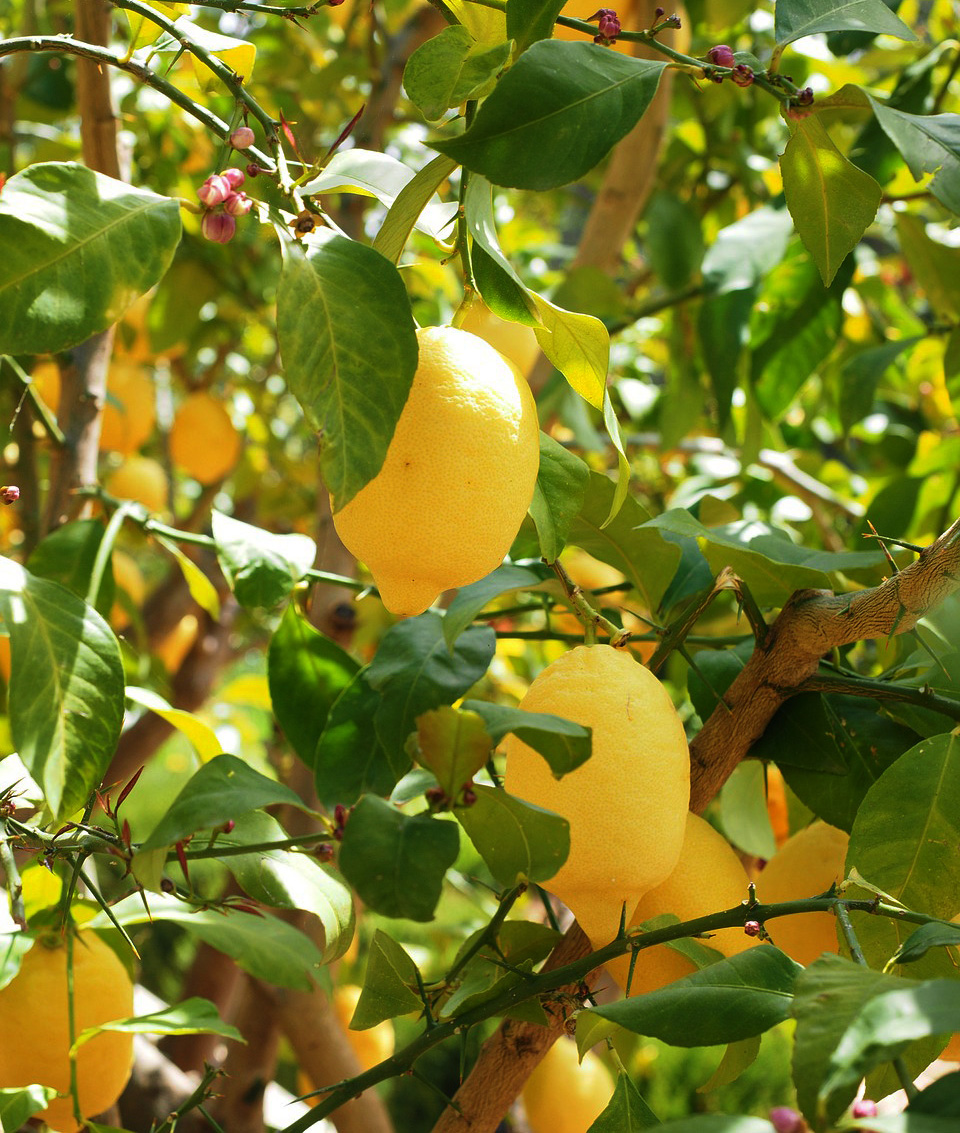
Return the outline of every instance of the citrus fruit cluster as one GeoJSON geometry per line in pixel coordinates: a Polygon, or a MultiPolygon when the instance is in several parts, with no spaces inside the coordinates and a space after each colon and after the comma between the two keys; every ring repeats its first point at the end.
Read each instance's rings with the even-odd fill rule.
{"type": "Polygon", "coordinates": [[[518,531],[532,497],[539,466],[539,430],[534,400],[525,380],[511,363],[477,336],[448,326],[418,331],[419,361],[408,398],[398,421],[381,470],[352,500],[334,514],[334,526],[347,549],[370,569],[386,608],[397,615],[412,616],[426,610],[443,590],[472,583],[499,566],[518,531]]]}

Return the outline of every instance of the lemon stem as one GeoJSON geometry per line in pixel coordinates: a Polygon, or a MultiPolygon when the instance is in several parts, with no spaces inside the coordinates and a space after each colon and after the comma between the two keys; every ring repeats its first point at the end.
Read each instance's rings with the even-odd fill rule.
{"type": "MultiPolygon", "coordinates": [[[[457,232],[454,244],[454,255],[459,254],[462,264],[464,280],[464,296],[451,321],[451,325],[456,328],[460,327],[479,293],[473,271],[469,232],[466,217],[466,199],[469,183],[470,173],[466,168],[461,167],[457,217],[457,232]]],[[[476,100],[468,100],[465,105],[464,117],[466,129],[470,128],[477,106],[476,100]]]]}
{"type": "Polygon", "coordinates": [[[558,560],[549,564],[559,580],[567,599],[584,628],[584,644],[593,645],[597,643],[599,628],[610,638],[610,644],[616,647],[624,646],[631,635],[602,615],[590,603],[581,588],[575,584],[558,560]]]}

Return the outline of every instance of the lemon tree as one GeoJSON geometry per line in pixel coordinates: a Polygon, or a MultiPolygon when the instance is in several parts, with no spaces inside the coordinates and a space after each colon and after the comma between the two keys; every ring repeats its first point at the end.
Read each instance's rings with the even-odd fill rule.
{"type": "Polygon", "coordinates": [[[956,5],[887,0],[690,0],[674,13],[649,0],[599,10],[518,0],[340,3],[9,0],[0,15],[4,119],[0,175],[0,1125],[172,1130],[184,1121],[301,1132],[326,1120],[367,1133],[485,1131],[525,1118],[532,1129],[733,1133],[872,1127],[938,1133],[955,1124],[957,1075],[917,1077],[960,1036],[960,812],[957,516],[960,166],[956,5]],[[130,1074],[134,1034],[162,1037],[130,1074]]]}

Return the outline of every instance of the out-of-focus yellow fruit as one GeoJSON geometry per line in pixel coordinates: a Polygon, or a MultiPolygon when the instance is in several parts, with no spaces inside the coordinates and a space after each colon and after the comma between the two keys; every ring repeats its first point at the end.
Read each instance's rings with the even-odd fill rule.
{"type": "Polygon", "coordinates": [[[470,307],[460,329],[480,337],[516,366],[525,377],[529,376],[540,354],[540,348],[532,328],[523,324],[510,322],[500,318],[482,303],[475,303],[470,307]]]}
{"type": "MultiPolygon", "coordinates": [[[[146,596],[146,583],[138,565],[132,557],[124,551],[115,549],[112,555],[112,566],[115,583],[128,597],[131,603],[137,607],[141,606],[146,596]]],[[[130,618],[118,596],[112,607],[110,619],[114,629],[119,632],[129,626],[130,618]]]]}
{"type": "Polygon", "coordinates": [[[154,389],[152,380],[140,366],[126,361],[114,361],[108,374],[107,397],[102,414],[100,445],[101,450],[130,455],[151,436],[155,421],[154,389]]]}
{"type": "Polygon", "coordinates": [[[337,987],[333,992],[332,1005],[337,1018],[341,1025],[362,1069],[367,1070],[389,1058],[395,1051],[395,1035],[392,1023],[387,1019],[365,1030],[352,1030],[349,1025],[363,989],[358,986],[348,984],[337,987]]]}
{"type": "Polygon", "coordinates": [[[171,675],[178,671],[185,657],[195,643],[199,634],[200,622],[195,614],[186,614],[177,624],[171,632],[164,637],[155,650],[155,654],[171,675]]]}
{"type": "Polygon", "coordinates": [[[766,764],[766,797],[767,809],[773,831],[775,843],[778,849],[783,846],[789,837],[789,811],[785,784],[782,774],[774,764],[766,764]]]}
{"type": "Polygon", "coordinates": [[[42,399],[55,415],[59,408],[61,389],[60,371],[58,366],[53,360],[45,360],[35,365],[30,375],[32,383],[42,399]]]}
{"type": "Polygon", "coordinates": [[[0,635],[0,675],[5,683],[9,683],[11,672],[11,653],[9,636],[5,635],[0,635]]]}
{"type": "MultiPolygon", "coordinates": [[[[843,879],[849,837],[846,833],[819,820],[790,837],[760,873],[756,883],[758,900],[767,904],[810,898],[828,890],[832,884],[843,879]]],[[[836,920],[832,913],[822,912],[780,917],[766,925],[774,943],[796,961],[807,966],[825,952],[837,952],[836,920]]]]}
{"type": "MultiPolygon", "coordinates": [[[[960,1031],[954,1034],[944,1050],[939,1057],[942,1061],[960,1062],[960,1031]]],[[[954,924],[960,924],[960,913],[951,919],[954,924]]]]}
{"type": "MultiPolygon", "coordinates": [[[[18,974],[0,993],[0,1084],[5,1087],[25,1086],[35,1083],[54,1087],[66,1097],[56,1099],[36,1116],[61,1133],[73,1133],[80,1127],[74,1117],[70,1094],[69,1037],[67,977],[67,949],[59,940],[54,948],[39,939],[24,957],[18,974]]],[[[73,965],[75,1032],[133,1014],[133,985],[120,959],[95,932],[80,932],[73,944],[73,965]]],[[[133,1064],[133,1035],[104,1032],[80,1046],[77,1058],[78,1093],[83,1116],[92,1117],[113,1106],[128,1080],[133,1064]]]]}
{"type": "Polygon", "coordinates": [[[615,1085],[602,1062],[591,1050],[586,1053],[582,1062],[578,1064],[578,1052],[574,1041],[562,1036],[550,1049],[529,1077],[523,1089],[522,1096],[531,1133],[585,1133],[610,1102],[615,1085]]]}
{"type": "Polygon", "coordinates": [[[370,569],[385,606],[394,614],[408,616],[421,613],[446,589],[471,584],[499,566],[518,530],[533,494],[539,466],[539,431],[535,403],[525,380],[512,365],[479,337],[447,326],[418,330],[419,365],[380,473],[332,517],[344,546],[370,569]]]}
{"type": "Polygon", "coordinates": [[[525,710],[555,714],[592,728],[592,755],[584,764],[557,781],[542,757],[512,734],[507,739],[506,791],[526,801],[564,816],[570,824],[569,858],[546,886],[568,905],[595,946],[607,943],[615,937],[624,903],[629,914],[643,896],[666,879],[679,861],[689,802],[689,755],[683,725],[664,686],[629,654],[605,645],[577,646],[549,666],[535,679],[520,706],[525,710]]]}
{"type": "MultiPolygon", "coordinates": [[[[749,880],[739,858],[724,838],[705,820],[688,811],[684,839],[678,863],[668,878],[640,900],[629,922],[632,927],[664,914],[675,914],[682,922],[734,907],[747,897],[749,880]]],[[[665,944],[639,951],[631,985],[631,995],[637,995],[652,991],[696,971],[695,964],[665,944]]],[[[702,942],[727,957],[736,954],[757,943],[738,928],[730,928],[717,931],[702,942]]],[[[620,986],[625,988],[629,971],[629,956],[623,956],[607,964],[608,970],[620,986]]]]}
{"type": "Polygon", "coordinates": [[[226,476],[236,464],[241,452],[241,439],[222,403],[206,392],[197,392],[186,398],[176,412],[169,437],[171,458],[175,465],[204,485],[212,484],[226,476]]]}
{"type": "Polygon", "coordinates": [[[168,481],[165,471],[158,462],[150,458],[137,455],[132,455],[108,477],[105,486],[108,493],[114,497],[138,501],[152,512],[161,512],[166,509],[168,497],[168,481]]]}

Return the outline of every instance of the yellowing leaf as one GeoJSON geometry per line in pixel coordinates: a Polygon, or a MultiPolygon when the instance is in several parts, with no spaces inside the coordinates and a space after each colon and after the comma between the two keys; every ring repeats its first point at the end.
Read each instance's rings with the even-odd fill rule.
{"type": "Polygon", "coordinates": [[[213,729],[190,713],[173,707],[157,694],[149,690],[129,685],[126,689],[126,697],[135,703],[156,713],[186,736],[193,745],[202,760],[206,762],[223,752],[222,746],[213,729]]]}
{"type": "MultiPolygon", "coordinates": [[[[181,17],[176,24],[177,30],[187,36],[191,42],[204,50],[233,71],[241,81],[249,80],[253,72],[256,53],[255,45],[244,40],[209,31],[181,17]]],[[[200,59],[195,55],[190,55],[196,78],[201,87],[208,90],[214,88],[219,81],[213,71],[200,59]]]]}
{"type": "Polygon", "coordinates": [[[576,392],[597,409],[603,408],[609,359],[609,335],[603,323],[593,316],[564,310],[531,291],[542,326],[534,328],[537,340],[544,354],[563,375],[576,392]]]}
{"type": "MultiPolygon", "coordinates": [[[[130,36],[128,51],[130,55],[140,48],[154,42],[160,35],[162,31],[161,27],[146,15],[124,11],[129,26],[130,36]]],[[[168,19],[173,20],[189,12],[189,4],[174,2],[170,0],[143,0],[144,4],[168,19]]]]}
{"type": "Polygon", "coordinates": [[[447,7],[456,18],[472,35],[474,39],[483,44],[494,44],[501,43],[507,39],[506,16],[504,12],[464,0],[447,0],[447,7]]]}

